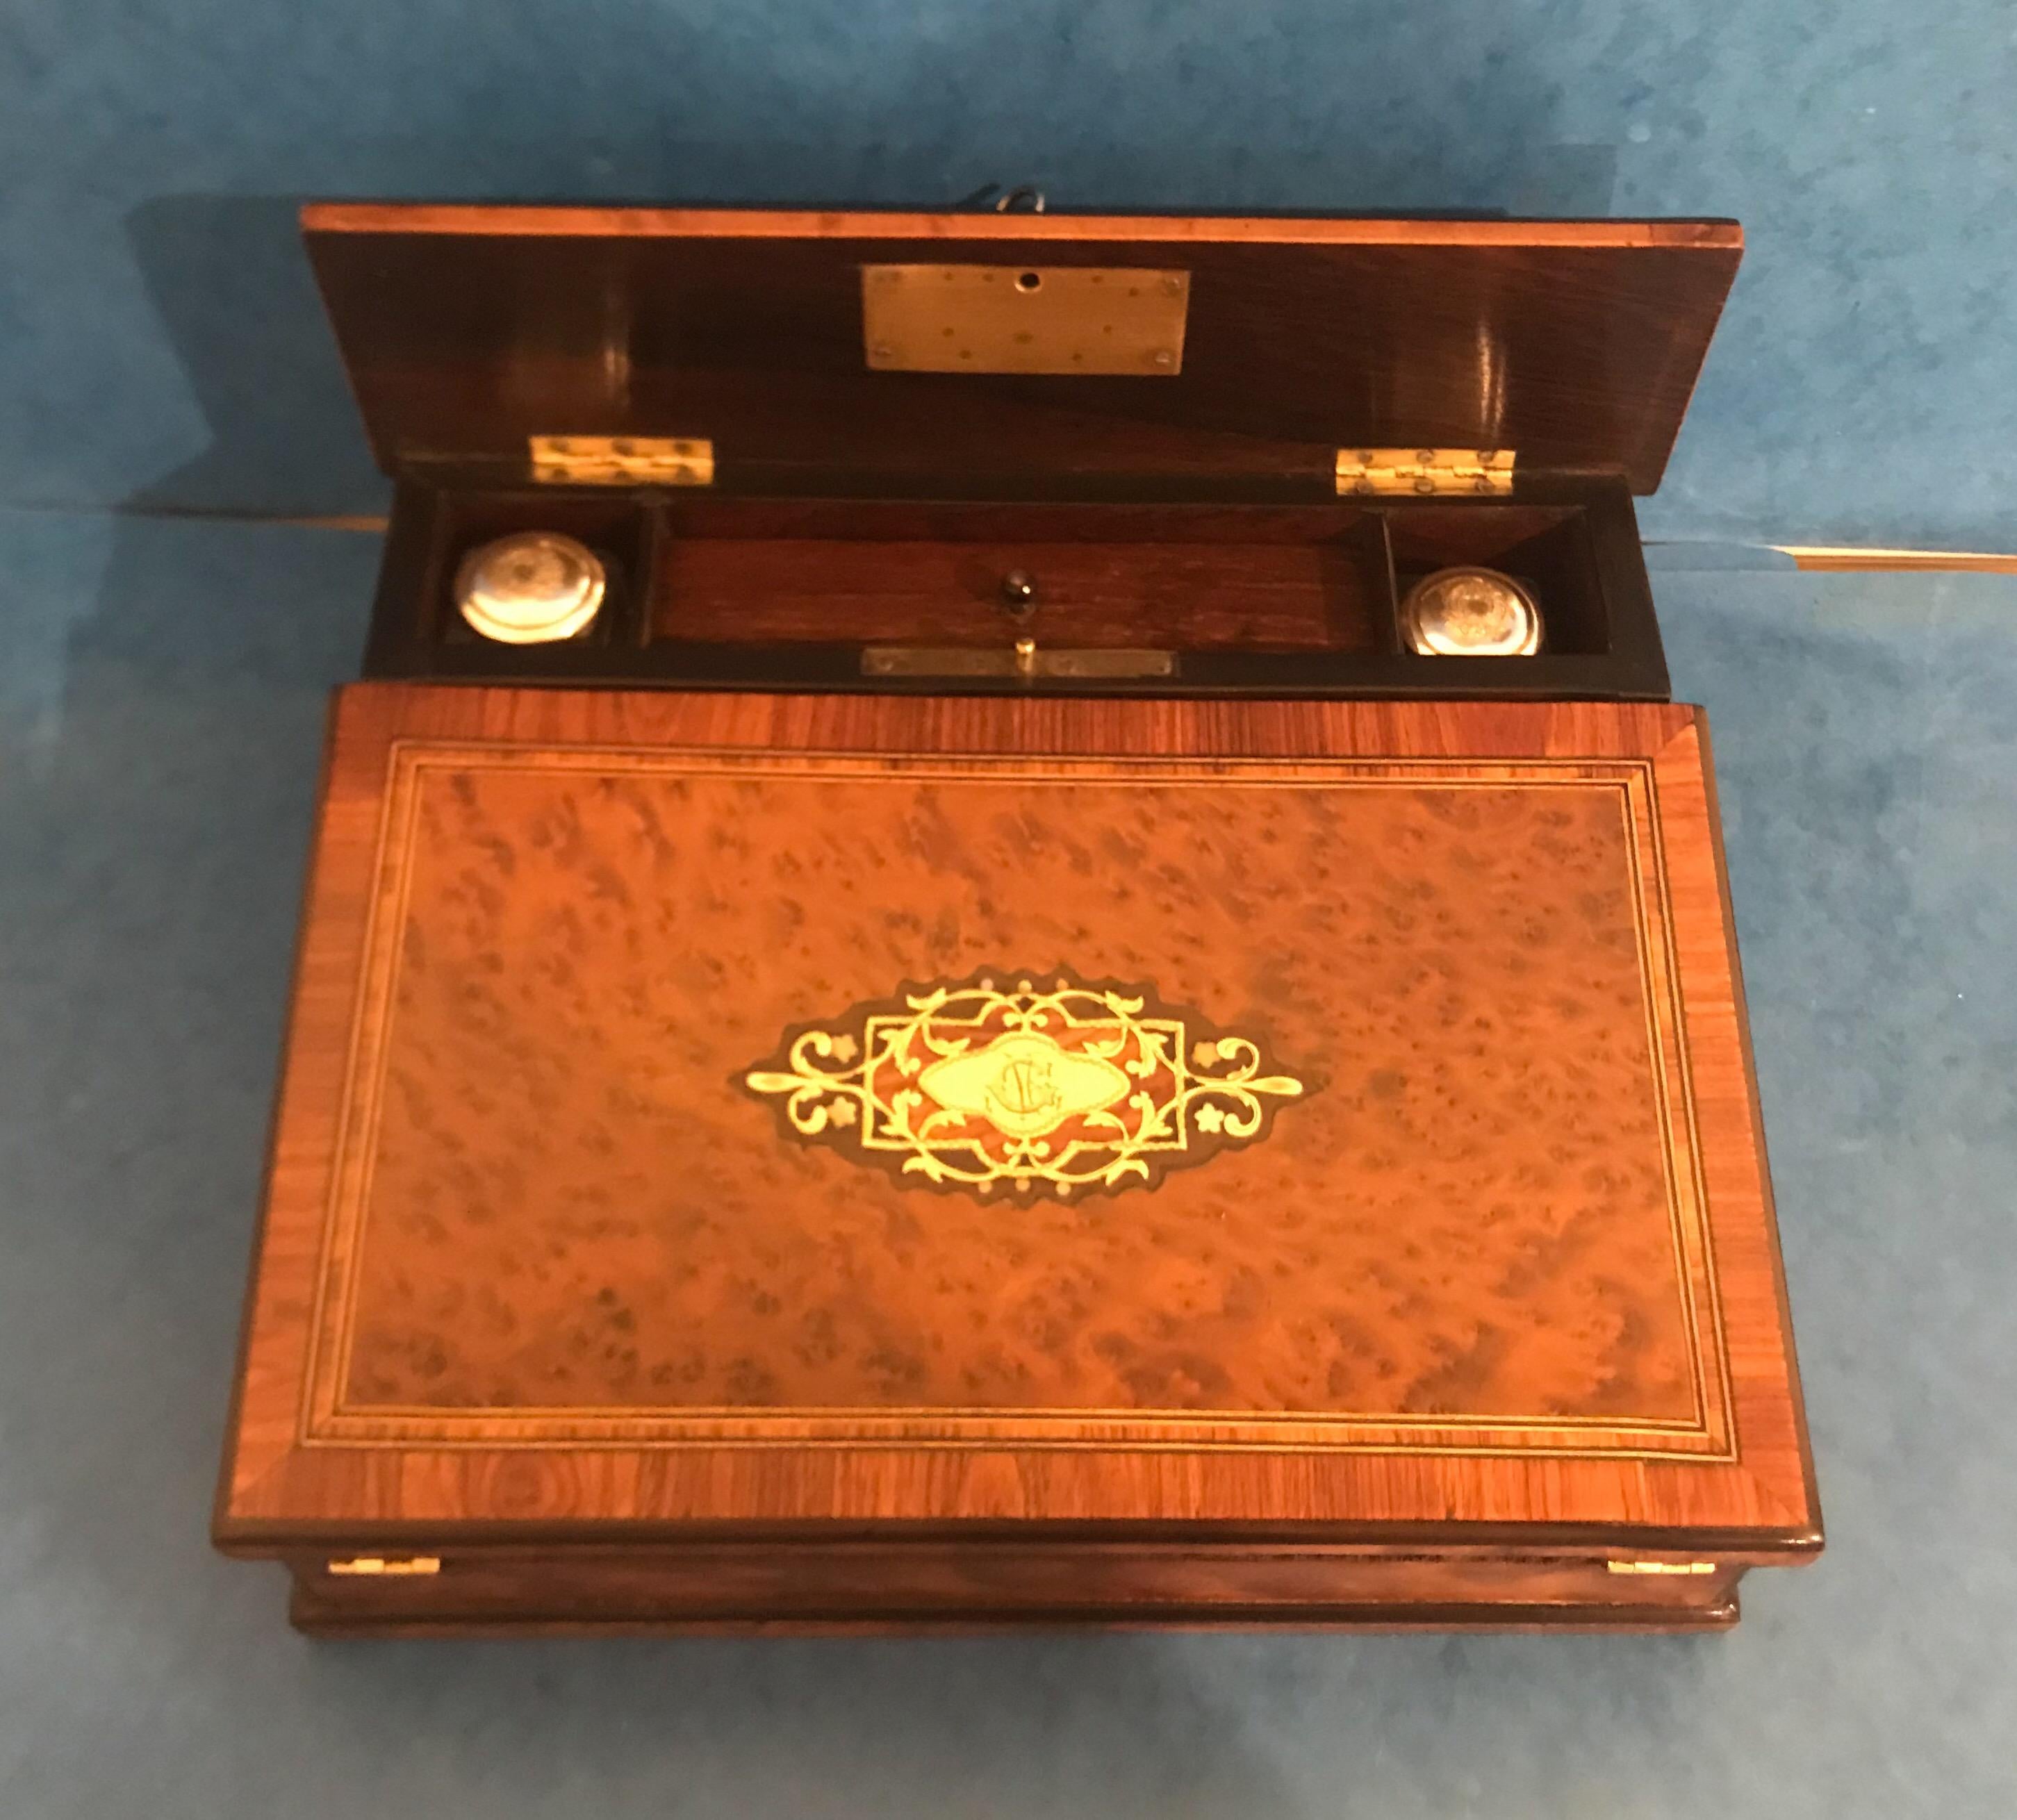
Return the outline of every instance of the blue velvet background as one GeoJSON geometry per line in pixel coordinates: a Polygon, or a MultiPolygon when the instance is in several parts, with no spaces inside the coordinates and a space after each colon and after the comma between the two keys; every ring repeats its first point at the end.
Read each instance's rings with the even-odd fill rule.
{"type": "Polygon", "coordinates": [[[2011,0],[1798,6],[1705,0],[1294,0],[1141,4],[384,0],[0,0],[0,1820],[684,1815],[1595,1816],[2008,1816],[2017,1812],[2017,1580],[2012,1184],[2017,1178],[2017,578],[1802,575],[1742,543],[1837,540],[2008,548],[2017,422],[2011,0]],[[381,499],[293,238],[301,193],[928,201],[1026,175],[1079,204],[1734,213],[1753,247],[1651,531],[1676,692],[1711,707],[1764,1098],[1831,1543],[1813,1570],[1753,1580],[1741,1630],[1715,1639],[1069,1638],[927,1643],[309,1645],[283,1628],[279,1575],[216,1560],[203,1537],[258,1177],[328,686],[355,672],[377,539],[242,521],[261,514],[370,509],[381,499]]]}
{"type": "Polygon", "coordinates": [[[1712,213],[1741,218],[1752,246],[1674,468],[1646,524],[1656,536],[2002,548],[2017,472],[2017,319],[2006,295],[2017,261],[2017,16],[2007,0],[1789,2],[1783,0],[10,0],[0,11],[0,504],[88,507],[129,500],[226,509],[355,510],[379,498],[293,239],[292,204],[300,195],[947,201],[990,178],[1039,181],[1062,203],[1208,208],[1502,208],[1538,213],[1712,213]]]}

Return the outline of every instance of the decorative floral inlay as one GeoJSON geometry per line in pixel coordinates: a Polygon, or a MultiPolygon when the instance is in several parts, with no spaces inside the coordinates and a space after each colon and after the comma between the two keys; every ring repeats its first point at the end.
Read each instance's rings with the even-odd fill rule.
{"type": "Polygon", "coordinates": [[[1041,985],[1025,977],[1007,988],[984,976],[965,983],[911,988],[788,1037],[782,1060],[748,1072],[743,1083],[756,1094],[776,1097],[786,1130],[799,1138],[828,1142],[929,1184],[989,1193],[1005,1182],[1024,1194],[1153,1185],[1167,1169],[1203,1161],[1223,1147],[1262,1136],[1277,1101],[1301,1094],[1304,1084],[1286,1074],[1266,1072],[1259,1042],[1208,1029],[1197,1015],[1155,1005],[1148,990],[1077,983],[1059,975],[1041,985]]]}

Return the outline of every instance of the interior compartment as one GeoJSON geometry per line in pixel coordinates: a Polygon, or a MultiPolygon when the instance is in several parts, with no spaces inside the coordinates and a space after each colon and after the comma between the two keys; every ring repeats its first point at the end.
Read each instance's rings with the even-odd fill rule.
{"type": "Polygon", "coordinates": [[[1196,507],[1083,504],[1022,505],[672,499],[665,506],[664,539],[650,590],[652,637],[702,643],[804,640],[998,646],[1024,634],[1062,647],[1365,651],[1387,649],[1391,625],[1388,568],[1379,518],[1357,507],[1196,507]],[[1004,592],[1008,577],[1028,577],[1036,593],[1019,611],[1004,592]]]}
{"type": "Polygon", "coordinates": [[[366,668],[368,674],[511,681],[762,688],[1047,689],[1072,691],[1665,699],[1668,684],[1629,496],[1615,477],[1534,478],[1513,498],[1282,502],[952,500],[757,497],[713,490],[403,483],[398,490],[366,668]],[[511,646],[485,640],[464,624],[451,597],[456,568],[469,550],[507,533],[539,528],[579,537],[608,568],[609,597],[593,627],[565,643],[511,646]],[[1403,650],[1396,625],[1405,589],[1434,569],[1474,564],[1510,572],[1533,591],[1545,618],[1543,650],[1535,658],[1423,658],[1403,650]],[[1009,651],[1025,637],[1046,651],[1171,653],[1153,676],[1023,679],[923,665],[897,675],[871,669],[866,651],[1009,651]],[[1034,601],[1020,607],[1003,586],[1018,574],[1034,583],[1034,601]]]}
{"type": "Polygon", "coordinates": [[[640,626],[640,579],[648,575],[652,514],[639,499],[624,492],[530,488],[521,491],[446,491],[438,496],[427,574],[418,591],[422,614],[435,637],[446,645],[496,648],[463,619],[453,596],[456,574],[466,555],[489,542],[518,532],[540,529],[572,537],[589,548],[604,565],[605,599],[594,621],[568,643],[578,645],[635,643],[640,626]]]}
{"type": "MultiPolygon", "coordinates": [[[[1398,597],[1403,598],[1416,583],[1436,570],[1459,566],[1485,568],[1503,572],[1525,585],[1539,605],[1543,626],[1543,651],[1556,654],[1600,655],[1610,649],[1609,620],[1586,514],[1580,506],[1510,503],[1503,504],[1397,501],[1385,511],[1398,597]]],[[[1414,662],[1437,663],[1448,660],[1408,654],[1414,662]]]]}

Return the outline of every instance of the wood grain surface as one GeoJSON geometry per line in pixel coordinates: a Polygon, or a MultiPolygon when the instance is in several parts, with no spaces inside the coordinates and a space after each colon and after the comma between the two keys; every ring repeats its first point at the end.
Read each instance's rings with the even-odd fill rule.
{"type": "Polygon", "coordinates": [[[1001,647],[1022,632],[1063,647],[1373,651],[1386,649],[1391,614],[1384,553],[1374,526],[1371,535],[1346,542],[1195,543],[1048,541],[1027,534],[988,541],[668,538],[652,586],[654,636],[718,642],[811,639],[1001,647]],[[1003,611],[1003,578],[1013,572],[1033,577],[1038,596],[1027,621],[1012,622],[1003,611]]]}
{"type": "Polygon", "coordinates": [[[309,234],[391,232],[579,237],[706,237],[763,239],[884,234],[913,239],[954,238],[1053,243],[1084,240],[1359,245],[1555,247],[1618,248],[1690,245],[1739,251],[1744,242],[1738,223],[1721,218],[1539,220],[1374,218],[1369,218],[1108,214],[1058,211],[1042,215],[1019,212],[723,208],[331,200],[304,204],[301,222],[309,234]]]}
{"type": "Polygon", "coordinates": [[[1552,1533],[1790,1555],[1818,1541],[1697,713],[1677,708],[860,700],[363,687],[339,704],[218,1533],[233,1545],[378,1530],[481,1534],[818,1521],[1291,1526],[1332,1533],[1552,1533]],[[909,1188],[833,1148],[792,1144],[736,1080],[792,1028],[915,982],[999,965],[1145,982],[1229,1030],[1254,1029],[1310,1086],[1259,1143],[1098,1202],[1005,1206],[909,1188]]]}
{"type": "Polygon", "coordinates": [[[1328,484],[1338,445],[1514,449],[1523,467],[1622,471],[1639,492],[1657,487],[1741,253],[1741,232],[1728,221],[1530,222],[788,211],[482,208],[355,204],[312,207],[303,218],[310,253],[378,459],[391,473],[449,462],[523,460],[529,434],[691,435],[714,442],[718,484],[728,491],[815,491],[822,478],[854,477],[842,491],[922,489],[988,475],[1095,478],[1311,474],[1328,484]],[[1182,268],[1191,279],[1182,366],[1165,378],[871,372],[864,344],[860,273],[864,265],[914,262],[1182,268]]]}
{"type": "Polygon", "coordinates": [[[1154,769],[1134,781],[1048,766],[959,773],[769,760],[415,745],[400,754],[393,811],[399,833],[380,903],[388,1005],[352,1085],[376,1109],[361,1129],[355,1270],[338,1314],[332,1408],[1274,1410],[1698,1424],[1702,1420],[1665,1146],[1626,768],[1413,766],[1402,778],[1154,769]],[[1107,1205],[1012,1205],[892,1179],[778,1135],[740,1080],[806,1022],[991,968],[1006,979],[1055,973],[1138,986],[1255,1037],[1308,1085],[1265,1144],[1107,1205]]]}
{"type": "Polygon", "coordinates": [[[1705,1629],[1733,1623],[1741,1566],[1672,1576],[1615,1575],[1602,1561],[1537,1557],[1399,1556],[1311,1546],[1207,1548],[1178,1544],[1003,1544],[987,1548],[949,1539],[933,1543],[838,1541],[783,1548],[752,1542],[544,1552],[496,1549],[450,1558],[427,1578],[331,1576],[322,1555],[295,1559],[291,1617],[302,1628],[330,1635],[652,1632],[965,1631],[1010,1625],[1213,1627],[1705,1629]]]}

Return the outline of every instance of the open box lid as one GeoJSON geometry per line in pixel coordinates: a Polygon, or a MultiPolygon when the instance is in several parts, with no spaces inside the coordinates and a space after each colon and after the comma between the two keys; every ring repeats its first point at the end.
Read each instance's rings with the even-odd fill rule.
{"type": "Polygon", "coordinates": [[[1527,222],[320,204],[304,211],[307,243],[379,463],[393,474],[478,467],[525,476],[533,438],[679,438],[707,443],[709,462],[666,474],[754,492],[1023,492],[1059,496],[1157,487],[1330,486],[1340,449],[1513,451],[1521,470],[1621,472],[1639,493],[1657,488],[1741,252],[1741,230],[1728,221],[1527,222]]]}

